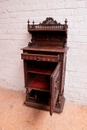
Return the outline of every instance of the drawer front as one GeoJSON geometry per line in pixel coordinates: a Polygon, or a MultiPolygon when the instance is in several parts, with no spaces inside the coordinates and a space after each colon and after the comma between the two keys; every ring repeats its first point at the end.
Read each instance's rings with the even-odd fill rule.
{"type": "Polygon", "coordinates": [[[56,55],[45,55],[37,54],[33,54],[23,53],[22,55],[21,53],[21,58],[25,60],[30,60],[41,61],[54,62],[58,62],[59,60],[59,55],[54,56],[56,55]]]}

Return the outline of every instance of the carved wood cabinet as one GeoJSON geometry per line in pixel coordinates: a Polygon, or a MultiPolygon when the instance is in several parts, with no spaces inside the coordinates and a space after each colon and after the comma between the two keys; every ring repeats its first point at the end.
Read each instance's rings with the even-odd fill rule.
{"type": "Polygon", "coordinates": [[[52,115],[54,111],[59,113],[63,111],[64,104],[65,100],[64,95],[64,86],[65,78],[66,60],[68,47],[67,46],[67,32],[68,24],[67,26],[67,21],[66,19],[64,24],[61,24],[54,20],[53,18],[49,17],[41,23],[39,24],[35,24],[33,20],[33,22],[31,25],[28,19],[28,31],[32,36],[31,42],[29,42],[28,46],[22,49],[23,51],[22,55],[21,53],[21,58],[23,59],[24,65],[24,76],[25,80],[26,96],[25,104],[31,107],[33,107],[50,111],[50,115],[52,115]]]}

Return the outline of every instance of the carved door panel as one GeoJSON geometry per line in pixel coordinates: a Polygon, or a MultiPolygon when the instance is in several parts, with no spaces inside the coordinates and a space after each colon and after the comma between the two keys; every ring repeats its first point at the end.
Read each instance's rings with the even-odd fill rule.
{"type": "Polygon", "coordinates": [[[59,92],[60,78],[60,73],[61,63],[60,61],[57,65],[50,78],[50,93],[51,97],[50,102],[50,114],[51,116],[53,112],[55,107],[58,96],[59,92]]]}

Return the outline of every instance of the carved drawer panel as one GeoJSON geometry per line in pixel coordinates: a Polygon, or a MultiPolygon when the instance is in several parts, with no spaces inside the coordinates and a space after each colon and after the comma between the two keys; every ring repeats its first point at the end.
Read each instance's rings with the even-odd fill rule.
{"type": "Polygon", "coordinates": [[[58,62],[59,60],[59,55],[47,55],[37,54],[33,54],[23,53],[22,55],[21,53],[21,58],[25,60],[32,60],[41,61],[54,62],[58,62]]]}

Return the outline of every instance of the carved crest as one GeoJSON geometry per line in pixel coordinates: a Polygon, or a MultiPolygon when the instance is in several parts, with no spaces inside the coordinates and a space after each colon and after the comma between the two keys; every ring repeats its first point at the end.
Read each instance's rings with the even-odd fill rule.
{"type": "Polygon", "coordinates": [[[46,20],[45,20],[41,23],[39,24],[42,25],[48,25],[53,24],[51,25],[56,24],[58,24],[57,21],[50,17],[47,17],[46,20]]]}

